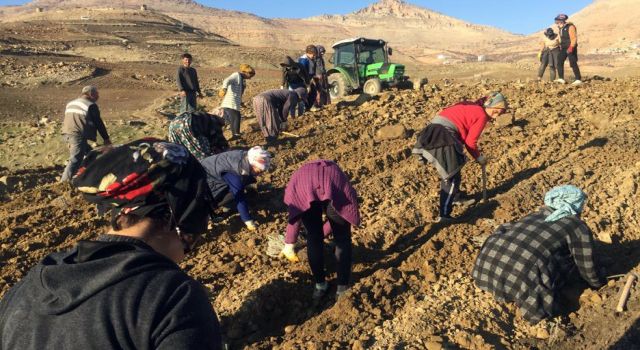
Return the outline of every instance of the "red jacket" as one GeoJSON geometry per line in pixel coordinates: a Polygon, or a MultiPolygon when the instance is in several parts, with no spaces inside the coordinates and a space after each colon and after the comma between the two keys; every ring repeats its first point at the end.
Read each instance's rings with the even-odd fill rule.
{"type": "Polygon", "coordinates": [[[479,138],[482,133],[485,126],[490,119],[483,106],[476,103],[463,102],[444,109],[438,115],[444,117],[452,122],[457,127],[461,140],[465,145],[469,153],[476,159],[480,156],[480,151],[477,144],[479,138]]]}

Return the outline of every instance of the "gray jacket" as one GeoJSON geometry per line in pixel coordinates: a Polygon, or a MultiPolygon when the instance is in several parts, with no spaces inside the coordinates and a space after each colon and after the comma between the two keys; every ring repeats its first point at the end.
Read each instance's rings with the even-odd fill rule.
{"type": "Polygon", "coordinates": [[[89,140],[96,141],[98,131],[104,140],[109,140],[109,136],[103,121],[101,118],[99,109],[96,103],[89,100],[86,96],[81,96],[67,104],[62,129],[62,133],[66,135],[77,135],[89,140]]]}

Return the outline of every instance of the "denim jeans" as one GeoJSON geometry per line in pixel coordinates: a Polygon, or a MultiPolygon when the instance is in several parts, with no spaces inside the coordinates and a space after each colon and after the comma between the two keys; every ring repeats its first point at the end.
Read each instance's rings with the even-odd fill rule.
{"type": "Polygon", "coordinates": [[[70,157],[61,178],[61,182],[71,181],[72,177],[75,175],[79,168],[83,159],[91,150],[91,148],[87,142],[87,139],[86,139],[80,135],[72,134],[64,134],[63,138],[68,145],[70,157]]]}

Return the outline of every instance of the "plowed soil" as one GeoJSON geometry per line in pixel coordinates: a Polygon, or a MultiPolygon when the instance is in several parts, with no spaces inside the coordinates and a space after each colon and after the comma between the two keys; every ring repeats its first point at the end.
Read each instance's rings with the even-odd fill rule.
{"type": "MultiPolygon", "coordinates": [[[[525,83],[493,81],[433,84],[420,91],[390,91],[369,100],[344,101],[318,112],[311,112],[290,122],[290,131],[300,137],[284,137],[272,149],[276,169],[260,179],[257,188],[249,193],[250,207],[260,225],[257,233],[247,231],[236,214],[226,218],[206,234],[205,243],[182,264],[185,270],[209,288],[211,301],[222,322],[224,335],[231,348],[284,349],[429,349],[452,348],[475,349],[631,349],[639,345],[640,287],[633,288],[627,311],[618,315],[613,312],[624,280],[616,277],[600,290],[591,290],[578,280],[565,290],[564,314],[532,327],[520,317],[514,304],[499,303],[475,287],[469,273],[479,249],[476,241],[491,233],[499,224],[518,219],[541,206],[544,192],[559,184],[571,183],[583,188],[590,198],[582,216],[597,237],[596,257],[610,276],[640,271],[640,232],[638,228],[640,163],[639,79],[592,80],[577,88],[534,82],[525,83]],[[266,256],[267,236],[284,233],[287,209],[282,202],[284,188],[290,175],[305,161],[318,158],[335,159],[350,177],[359,195],[364,224],[353,233],[354,255],[353,288],[337,302],[331,297],[317,304],[311,301],[312,281],[306,258],[304,239],[299,244],[301,263],[293,264],[266,256]],[[450,225],[430,223],[437,213],[438,179],[434,170],[419,163],[410,153],[416,135],[441,108],[463,99],[474,99],[492,90],[501,90],[509,97],[515,113],[502,117],[486,129],[480,144],[489,158],[488,202],[481,202],[480,168],[471,162],[463,169],[463,188],[478,203],[454,210],[460,221],[450,225]],[[402,125],[407,132],[392,136],[385,127],[402,125]]],[[[60,143],[53,157],[34,163],[16,160],[22,167],[6,161],[0,172],[0,240],[0,293],[4,293],[47,253],[71,247],[78,240],[98,236],[108,221],[64,185],[55,182],[64,160],[64,148],[60,143]]],[[[16,141],[27,142],[32,137],[45,144],[57,137],[59,122],[38,127],[8,122],[0,135],[3,158],[10,157],[16,141]]],[[[113,121],[108,124],[119,143],[143,134],[164,137],[167,122],[159,117],[146,120],[147,125],[136,128],[113,121]]],[[[263,144],[262,136],[252,128],[252,112],[246,109],[243,127],[246,142],[235,146],[263,144]]]]}

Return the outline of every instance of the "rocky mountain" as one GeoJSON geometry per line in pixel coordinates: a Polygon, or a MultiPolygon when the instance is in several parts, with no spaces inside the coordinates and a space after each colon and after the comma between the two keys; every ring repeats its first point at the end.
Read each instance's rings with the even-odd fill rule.
{"type": "MultiPolygon", "coordinates": [[[[596,0],[576,14],[569,14],[569,22],[574,23],[578,31],[578,40],[581,54],[602,55],[612,54],[621,59],[640,59],[640,0],[596,0]]],[[[508,58],[520,56],[524,54],[530,54],[539,50],[542,40],[542,33],[548,26],[557,31],[557,26],[552,22],[555,14],[551,14],[549,24],[537,32],[514,41],[505,43],[497,48],[497,52],[508,58]]]]}
{"type": "MultiPolygon", "coordinates": [[[[362,36],[383,38],[392,45],[401,56],[409,56],[418,61],[436,60],[436,55],[441,54],[451,57],[471,57],[485,53],[492,44],[516,39],[518,36],[491,27],[472,24],[399,0],[383,0],[348,15],[326,15],[305,19],[268,19],[246,13],[217,9],[204,6],[192,0],[125,0],[108,3],[110,7],[138,8],[143,2],[149,9],[161,12],[191,25],[223,36],[241,45],[257,47],[302,48],[309,43],[317,43],[330,47],[333,42],[349,37],[362,36]]],[[[69,8],[82,8],[105,7],[105,2],[101,0],[35,0],[24,6],[0,9],[0,20],[8,21],[16,18],[16,13],[33,13],[38,8],[42,8],[44,12],[69,8]]]]}
{"type": "Polygon", "coordinates": [[[579,32],[579,40],[580,46],[590,53],[627,53],[631,51],[639,52],[640,46],[640,1],[636,0],[596,0],[590,5],[574,15],[570,17],[570,21],[575,23],[579,32]]]}
{"type": "Polygon", "coordinates": [[[343,28],[353,36],[367,36],[384,38],[403,52],[410,55],[418,61],[428,62],[437,59],[438,54],[452,58],[473,57],[487,53],[491,47],[500,43],[516,40],[522,37],[492,27],[473,24],[400,0],[380,0],[380,1],[348,15],[327,15],[310,18],[309,21],[316,22],[343,28]]]}

